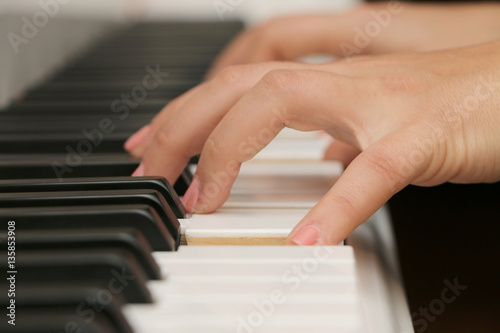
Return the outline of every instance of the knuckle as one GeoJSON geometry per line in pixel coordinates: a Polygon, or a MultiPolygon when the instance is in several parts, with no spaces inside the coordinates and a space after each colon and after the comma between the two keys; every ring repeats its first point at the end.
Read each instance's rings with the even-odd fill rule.
{"type": "Polygon", "coordinates": [[[340,209],[349,221],[354,221],[358,210],[360,209],[356,207],[356,206],[353,199],[350,198],[344,195],[336,194],[335,194],[328,197],[328,200],[334,204],[338,207],[340,207],[340,209]]]}
{"type": "Polygon", "coordinates": [[[292,93],[296,88],[302,81],[299,73],[293,70],[285,69],[275,69],[265,74],[261,80],[262,84],[267,88],[272,91],[276,93],[292,93]]]}
{"type": "Polygon", "coordinates": [[[362,154],[367,167],[376,172],[385,184],[393,184],[397,179],[397,169],[399,165],[395,159],[393,154],[396,153],[385,147],[380,150],[380,147],[376,153],[362,154]]]}
{"type": "Polygon", "coordinates": [[[215,161],[219,160],[221,152],[223,151],[223,145],[220,140],[216,140],[212,138],[208,138],[205,143],[203,149],[202,155],[203,157],[209,159],[207,160],[215,161]]]}
{"type": "Polygon", "coordinates": [[[156,132],[153,137],[153,142],[154,146],[163,148],[169,146],[173,140],[174,138],[172,131],[167,127],[160,127],[156,132]]]}

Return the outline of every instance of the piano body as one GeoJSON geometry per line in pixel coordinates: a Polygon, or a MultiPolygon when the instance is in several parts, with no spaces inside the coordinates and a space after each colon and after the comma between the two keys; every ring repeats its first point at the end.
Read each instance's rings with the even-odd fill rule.
{"type": "Polygon", "coordinates": [[[41,14],[41,2],[27,0],[5,4],[1,14],[0,72],[0,208],[3,228],[0,232],[3,253],[11,252],[0,266],[10,280],[3,279],[0,301],[5,314],[0,322],[1,332],[395,332],[414,332],[399,272],[396,247],[387,210],[384,206],[341,245],[330,247],[283,247],[287,234],[338,178],[343,169],[339,163],[321,161],[322,151],[329,142],[317,134],[284,130],[272,144],[243,166],[226,204],[214,214],[187,216],[180,200],[196,167],[194,158],[177,183],[172,186],[159,177],[128,177],[139,163],[122,151],[123,140],[150,120],[168,101],[200,82],[213,57],[243,27],[237,20],[252,24],[279,14],[320,10],[345,10],[356,1],[176,1],[50,1],[54,16],[41,14]],[[156,77],[159,84],[153,89],[144,89],[144,77],[156,77]],[[31,36],[25,36],[27,23],[35,25],[31,36]],[[14,287],[15,295],[6,292],[14,287]]]}

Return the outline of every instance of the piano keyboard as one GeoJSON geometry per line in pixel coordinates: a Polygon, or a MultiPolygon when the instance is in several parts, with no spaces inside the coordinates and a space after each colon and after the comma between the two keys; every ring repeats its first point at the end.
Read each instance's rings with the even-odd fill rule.
{"type": "MultiPolygon", "coordinates": [[[[169,101],[201,81],[205,71],[221,47],[242,28],[239,23],[145,23],[128,28],[82,56],[46,82],[28,93],[23,101],[0,113],[0,194],[0,215],[2,220],[16,222],[16,326],[0,321],[1,332],[241,332],[412,332],[411,324],[395,263],[386,257],[380,266],[378,255],[369,251],[373,244],[364,243],[361,252],[350,246],[314,247],[282,247],[289,232],[327,191],[343,170],[339,163],[318,161],[329,140],[316,134],[285,131],[252,161],[244,165],[227,202],[215,214],[186,216],[180,198],[188,187],[196,164],[189,165],[173,186],[160,177],[128,177],[139,163],[123,151],[123,142],[148,121],[169,101]],[[144,76],[163,73],[156,88],[149,91],[144,88],[144,76]]],[[[0,303],[4,310],[10,303],[5,292],[1,294],[0,303]]],[[[5,251],[7,236],[5,228],[0,236],[5,251]]],[[[0,284],[5,291],[10,286],[4,279],[0,284]]],[[[7,262],[2,262],[2,271],[8,271],[7,262]]],[[[351,239],[353,243],[363,240],[362,236],[351,239]]]]}

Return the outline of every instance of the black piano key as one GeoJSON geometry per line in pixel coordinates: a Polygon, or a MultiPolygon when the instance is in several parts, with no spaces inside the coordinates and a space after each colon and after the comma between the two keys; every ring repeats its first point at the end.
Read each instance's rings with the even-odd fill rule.
{"type": "Polygon", "coordinates": [[[163,197],[172,209],[177,218],[185,218],[185,209],[176,192],[167,180],[161,177],[108,177],[104,178],[76,178],[57,180],[59,179],[38,179],[16,180],[0,180],[0,193],[33,192],[66,191],[85,191],[108,190],[152,189],[158,191],[163,197]]]}
{"type": "Polygon", "coordinates": [[[144,124],[149,123],[155,114],[150,113],[136,114],[130,114],[125,118],[126,112],[106,117],[99,113],[92,113],[82,114],[83,110],[78,110],[67,109],[61,112],[49,109],[39,108],[39,111],[29,112],[10,111],[6,113],[0,113],[0,130],[4,133],[52,133],[55,131],[62,134],[71,133],[75,135],[79,134],[82,139],[89,140],[90,133],[94,135],[90,138],[95,141],[94,137],[99,133],[99,138],[106,139],[109,133],[114,134],[128,133],[136,130],[144,124]],[[125,119],[120,119],[121,115],[125,119]],[[43,126],[39,125],[43,122],[43,126]]]}
{"type": "MultiPolygon", "coordinates": [[[[58,94],[70,94],[80,92],[83,94],[88,93],[100,93],[110,95],[113,99],[118,98],[119,100],[122,94],[131,94],[131,87],[139,86],[143,84],[143,79],[145,75],[148,75],[148,71],[144,69],[142,77],[138,80],[125,79],[123,80],[109,81],[105,79],[98,82],[86,83],[81,81],[72,83],[56,83],[58,82],[47,83],[32,92],[39,94],[45,93],[58,94]]],[[[147,91],[147,94],[161,92],[163,93],[168,92],[174,95],[174,92],[181,93],[186,91],[200,82],[197,80],[173,80],[169,78],[168,68],[163,68],[160,66],[159,70],[164,71],[166,76],[163,82],[159,83],[157,87],[150,91],[147,91]]],[[[110,113],[110,108],[107,113],[110,113]]]]}
{"type": "MultiPolygon", "coordinates": [[[[34,116],[34,115],[55,114],[64,117],[71,115],[79,115],[86,117],[100,115],[105,115],[112,116],[120,113],[114,112],[110,103],[104,103],[92,100],[88,100],[77,104],[69,102],[56,100],[43,103],[29,103],[25,102],[21,103],[14,103],[7,108],[4,112],[0,114],[0,117],[12,116],[16,115],[23,116],[27,114],[34,116]]],[[[143,101],[135,108],[130,107],[130,112],[127,116],[153,115],[160,111],[163,106],[164,105],[143,101]]],[[[121,100],[121,96],[116,97],[121,100]]]]}
{"type": "Polygon", "coordinates": [[[78,230],[95,229],[120,228],[132,228],[140,231],[145,237],[153,250],[158,251],[175,251],[175,247],[176,241],[166,228],[163,222],[156,212],[155,209],[147,205],[102,205],[100,206],[78,206],[56,207],[42,207],[0,208],[0,220],[8,221],[12,220],[16,221],[16,230],[23,231],[52,231],[60,229],[78,230]]]}
{"type": "MultiPolygon", "coordinates": [[[[93,138],[94,142],[108,141],[108,136],[104,134],[100,131],[96,133],[95,127],[98,122],[93,120],[74,119],[66,120],[48,115],[42,120],[49,122],[45,127],[40,127],[41,116],[38,121],[35,116],[25,119],[5,120],[0,116],[0,130],[2,134],[1,139],[5,140],[5,134],[12,134],[13,139],[22,135],[28,136],[31,135],[42,135],[55,132],[65,135],[69,141],[74,140],[76,136],[80,136],[79,140],[89,140],[86,136],[93,132],[93,138]]],[[[140,128],[150,123],[150,118],[133,121],[133,123],[119,123],[113,132],[114,136],[110,138],[116,140],[115,136],[125,141],[131,135],[140,128]]],[[[22,151],[17,151],[12,149],[6,150],[2,149],[2,154],[11,153],[22,153],[22,151]]],[[[122,146],[116,151],[123,151],[122,146]]],[[[36,150],[32,153],[39,153],[36,150]]],[[[66,144],[70,145],[71,141],[66,144]]],[[[60,153],[62,151],[55,151],[60,153]]]]}
{"type": "MultiPolygon", "coordinates": [[[[74,150],[69,152],[65,157],[48,155],[32,156],[34,155],[0,155],[0,179],[37,179],[56,178],[61,181],[67,178],[119,177],[123,177],[130,176],[139,166],[140,162],[132,157],[121,154],[98,154],[88,157],[83,157],[74,150]]],[[[187,166],[186,168],[174,185],[174,189],[179,195],[183,195],[191,183],[192,175],[187,166]]]]}
{"type": "MultiPolygon", "coordinates": [[[[181,54],[182,55],[186,53],[200,54],[204,54],[208,56],[216,56],[220,50],[218,46],[212,45],[176,45],[178,46],[170,45],[149,45],[142,48],[136,47],[133,45],[119,45],[115,44],[105,49],[98,50],[92,54],[92,57],[99,57],[115,55],[119,55],[123,57],[125,52],[127,57],[130,56],[136,57],[140,56],[141,60],[146,57],[155,56],[162,56],[167,57],[173,54],[177,55],[181,54]]],[[[162,61],[166,61],[163,58],[162,61]]]]}
{"type": "Polygon", "coordinates": [[[47,133],[11,134],[0,134],[0,154],[12,154],[18,152],[25,154],[61,154],[80,149],[84,154],[101,153],[115,153],[120,152],[125,153],[123,146],[125,142],[132,133],[117,133],[105,134],[101,137],[90,134],[93,138],[89,139],[77,131],[76,133],[47,133]]]}
{"type": "Polygon", "coordinates": [[[189,164],[195,164],[195,165],[199,163],[200,155],[199,153],[198,155],[196,155],[190,158],[188,165],[189,164]]]}
{"type": "MultiPolygon", "coordinates": [[[[161,64],[165,71],[168,71],[168,67],[187,66],[191,64],[205,65],[208,67],[213,59],[216,55],[216,53],[211,54],[211,56],[204,54],[198,54],[194,53],[190,54],[177,54],[171,53],[168,57],[157,55],[149,56],[148,59],[152,64],[161,64]]],[[[104,57],[99,55],[87,57],[78,63],[78,67],[91,68],[114,68],[127,67],[133,64],[144,63],[145,55],[140,54],[136,55],[125,55],[117,58],[111,57],[104,57]]],[[[145,75],[148,73],[144,70],[145,75]]]]}
{"type": "MultiPolygon", "coordinates": [[[[146,285],[147,279],[140,265],[132,254],[128,250],[119,248],[94,248],[79,250],[67,250],[63,252],[56,250],[16,251],[16,284],[33,283],[51,283],[63,285],[68,281],[72,283],[94,281],[107,285],[110,290],[119,291],[128,303],[152,303],[151,295],[146,285]]],[[[3,272],[11,271],[6,261],[1,261],[0,266],[3,272]]],[[[10,281],[3,278],[0,282],[0,286],[4,291],[10,281]]]]}
{"type": "MultiPolygon", "coordinates": [[[[113,68],[95,69],[75,69],[71,71],[64,72],[57,76],[52,78],[49,82],[60,83],[67,83],[78,82],[87,83],[98,82],[102,80],[139,80],[143,80],[145,73],[145,67],[130,67],[125,71],[113,68]]],[[[200,65],[195,65],[191,66],[186,66],[168,67],[169,79],[176,80],[202,81],[206,70],[206,66],[200,65]]],[[[132,52],[130,48],[117,48],[116,51],[132,52]]]]}
{"type": "Polygon", "coordinates": [[[123,154],[119,155],[97,154],[86,157],[79,153],[76,146],[71,148],[66,155],[59,156],[43,155],[36,156],[32,155],[20,156],[5,155],[5,159],[0,156],[0,179],[22,179],[55,178],[59,179],[70,178],[93,177],[111,177],[130,176],[139,165],[139,161],[123,154]]]}
{"type": "MultiPolygon", "coordinates": [[[[112,292],[105,283],[87,282],[80,283],[67,281],[63,284],[43,283],[38,282],[32,283],[16,283],[16,326],[11,325],[4,321],[0,324],[1,332],[100,332],[132,333],[132,329],[120,309],[125,303],[121,293],[112,292]]],[[[7,294],[3,292],[0,296],[0,306],[6,308],[11,304],[7,294]]]]}
{"type": "Polygon", "coordinates": [[[189,167],[186,167],[183,171],[174,185],[174,188],[175,192],[182,196],[184,195],[191,183],[193,178],[193,175],[189,169],[189,167]]]}
{"type": "Polygon", "coordinates": [[[68,250],[78,250],[96,248],[121,248],[129,250],[135,257],[148,277],[150,279],[161,280],[161,272],[159,267],[151,255],[152,250],[147,241],[140,231],[133,229],[114,228],[110,229],[66,230],[49,231],[21,231],[16,233],[16,250],[48,250],[50,249],[63,251],[68,250]]]}
{"type": "Polygon", "coordinates": [[[175,240],[174,248],[177,248],[180,242],[180,224],[172,210],[157,190],[117,190],[95,191],[63,192],[36,192],[14,193],[0,193],[0,207],[10,208],[19,207],[48,207],[88,205],[106,205],[129,204],[145,204],[153,207],[162,220],[168,230],[175,240]]]}
{"type": "MultiPolygon", "coordinates": [[[[88,99],[106,101],[110,103],[116,99],[120,99],[120,93],[113,91],[114,92],[98,91],[85,91],[87,90],[79,91],[75,90],[70,92],[44,91],[35,91],[27,95],[23,100],[31,102],[47,101],[51,100],[70,101],[75,102],[88,99]]],[[[162,99],[166,105],[166,101],[170,100],[179,96],[196,85],[196,83],[191,84],[191,85],[175,89],[160,89],[147,92],[147,95],[144,100],[153,100],[162,99]]],[[[124,91],[123,94],[130,94],[130,92],[124,91]]],[[[141,102],[143,101],[141,96],[141,102]]]]}
{"type": "Polygon", "coordinates": [[[16,309],[16,326],[8,324],[7,319],[0,322],[0,331],[3,333],[29,333],[52,332],[74,332],[97,333],[133,333],[132,329],[127,325],[116,326],[112,319],[104,312],[97,312],[91,321],[81,317],[75,313],[75,307],[72,303],[71,305],[51,306],[39,306],[27,307],[21,306],[16,309]]]}
{"type": "MultiPolygon", "coordinates": [[[[0,114],[0,118],[9,114],[18,113],[36,114],[37,112],[60,113],[62,117],[66,113],[77,113],[93,115],[98,114],[111,116],[115,114],[124,117],[124,115],[129,116],[136,114],[140,114],[153,112],[156,113],[163,108],[167,101],[150,99],[142,101],[136,108],[129,107],[126,112],[124,111],[120,113],[116,110],[111,109],[111,101],[102,101],[89,99],[91,100],[80,101],[76,104],[70,101],[55,100],[49,101],[36,101],[38,102],[23,101],[19,103],[14,102],[4,113],[0,114]]],[[[121,96],[116,97],[121,100],[121,96]]]]}

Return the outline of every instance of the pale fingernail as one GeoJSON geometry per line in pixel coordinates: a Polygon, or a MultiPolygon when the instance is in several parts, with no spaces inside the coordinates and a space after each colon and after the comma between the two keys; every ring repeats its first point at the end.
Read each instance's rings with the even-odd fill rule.
{"type": "Polygon", "coordinates": [[[125,150],[130,152],[131,151],[135,149],[144,139],[148,133],[150,129],[150,125],[147,125],[143,127],[129,138],[125,143],[124,146],[125,150]]]}
{"type": "Polygon", "coordinates": [[[319,234],[319,229],[314,225],[307,225],[299,230],[291,239],[291,242],[297,245],[305,246],[310,245],[314,245],[318,242],[319,234]]]}
{"type": "Polygon", "coordinates": [[[193,213],[198,200],[199,194],[200,193],[199,184],[197,177],[194,177],[188,189],[182,199],[182,203],[184,204],[186,211],[189,215],[193,213]]]}
{"type": "Polygon", "coordinates": [[[132,175],[134,177],[140,177],[144,176],[145,173],[144,169],[144,165],[141,163],[137,169],[136,169],[132,175]]]}

